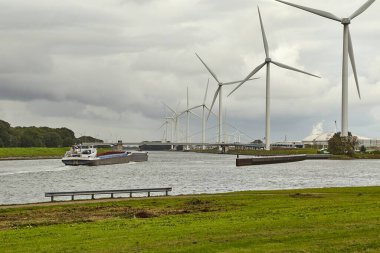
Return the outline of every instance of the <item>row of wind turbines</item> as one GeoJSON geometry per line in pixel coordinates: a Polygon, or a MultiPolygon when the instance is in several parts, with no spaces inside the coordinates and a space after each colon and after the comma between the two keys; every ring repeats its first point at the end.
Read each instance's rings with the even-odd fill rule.
{"type": "MultiPolygon", "coordinates": [[[[219,95],[218,131],[218,143],[222,143],[223,127],[223,86],[228,85],[238,84],[228,95],[228,97],[241,87],[245,82],[259,78],[253,77],[266,65],[266,95],[265,146],[266,150],[270,150],[270,131],[271,127],[270,122],[271,80],[271,64],[289,70],[308,75],[313,77],[320,78],[319,76],[298,69],[273,60],[270,56],[270,51],[262,17],[258,6],[258,11],[261,30],[265,53],[266,58],[263,63],[258,66],[244,79],[240,81],[225,82],[221,82],[216,75],[200,56],[196,54],[197,57],[217,83],[218,87],[214,95],[210,109],[205,105],[209,81],[207,84],[206,92],[204,97],[203,104],[190,108],[187,103],[187,109],[181,113],[178,113],[170,107],[166,105],[173,113],[172,119],[175,125],[175,131],[178,135],[178,117],[186,112],[187,116],[186,141],[188,144],[189,128],[189,115],[193,109],[203,107],[202,128],[202,143],[205,143],[205,128],[206,122],[205,113],[208,109],[207,121],[212,111],[213,107],[219,95]]],[[[361,97],[355,61],[352,41],[350,32],[349,25],[354,18],[358,16],[370,7],[376,0],[369,0],[350,16],[347,18],[340,18],[328,12],[303,6],[280,0],[274,0],[276,1],[314,14],[343,23],[344,28],[343,37],[343,51],[342,74],[342,101],[341,122],[342,126],[341,133],[342,137],[348,137],[348,58],[350,59],[354,75],[359,98],[361,97]]]]}

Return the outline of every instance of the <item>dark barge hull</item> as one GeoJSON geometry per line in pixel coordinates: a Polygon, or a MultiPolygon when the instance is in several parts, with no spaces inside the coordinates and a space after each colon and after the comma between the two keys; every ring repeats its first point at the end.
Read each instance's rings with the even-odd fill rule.
{"type": "Polygon", "coordinates": [[[285,163],[295,162],[302,161],[307,159],[307,155],[291,155],[287,156],[267,156],[263,157],[245,158],[237,158],[236,161],[236,166],[240,167],[241,166],[262,165],[270,164],[285,163]]]}
{"type": "Polygon", "coordinates": [[[237,158],[236,161],[236,166],[242,166],[261,165],[272,164],[283,163],[296,162],[306,160],[326,160],[331,158],[331,154],[312,154],[310,155],[296,155],[274,156],[265,156],[246,158],[237,158]]]}

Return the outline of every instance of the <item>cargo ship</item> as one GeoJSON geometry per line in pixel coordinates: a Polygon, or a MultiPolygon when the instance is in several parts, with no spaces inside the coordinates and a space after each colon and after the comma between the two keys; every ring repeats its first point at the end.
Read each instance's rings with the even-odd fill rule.
{"type": "Polygon", "coordinates": [[[148,160],[148,153],[141,151],[131,151],[115,150],[97,154],[97,149],[93,146],[77,145],[79,146],[74,146],[68,151],[67,151],[61,161],[66,165],[75,166],[84,165],[91,166],[106,165],[119,164],[133,162],[142,162],[148,160]]]}

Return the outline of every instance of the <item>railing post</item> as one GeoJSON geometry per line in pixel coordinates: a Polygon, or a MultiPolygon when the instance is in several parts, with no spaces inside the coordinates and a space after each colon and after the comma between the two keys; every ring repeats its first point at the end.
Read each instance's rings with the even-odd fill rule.
{"type": "Polygon", "coordinates": [[[150,197],[150,192],[148,190],[148,197],[150,197]]]}
{"type": "Polygon", "coordinates": [[[71,200],[74,201],[74,196],[73,194],[71,200]]]}
{"type": "Polygon", "coordinates": [[[114,193],[111,193],[111,198],[114,198],[114,193]]]}
{"type": "Polygon", "coordinates": [[[51,202],[54,202],[54,196],[52,194],[51,198],[51,202]]]}
{"type": "Polygon", "coordinates": [[[166,190],[166,196],[168,196],[168,190],[166,190]]]}
{"type": "Polygon", "coordinates": [[[130,192],[130,198],[132,198],[132,192],[130,192]]]}
{"type": "Polygon", "coordinates": [[[94,199],[94,194],[92,194],[92,199],[94,199]]]}

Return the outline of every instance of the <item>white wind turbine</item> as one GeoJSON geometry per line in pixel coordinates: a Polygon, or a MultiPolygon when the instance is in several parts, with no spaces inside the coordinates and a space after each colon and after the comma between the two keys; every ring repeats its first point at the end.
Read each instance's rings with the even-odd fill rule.
{"type": "Polygon", "coordinates": [[[275,0],[282,3],[307,11],[320,16],[340,22],[344,26],[343,41],[343,53],[342,76],[342,113],[341,118],[342,130],[341,137],[348,137],[348,57],[350,58],[359,97],[361,98],[358,79],[354,55],[353,46],[349,26],[352,19],[353,19],[362,13],[373,4],[376,0],[369,0],[350,16],[347,18],[340,18],[331,13],[298,5],[290,3],[285,1],[275,0]]]}
{"type": "MultiPolygon", "coordinates": [[[[191,108],[189,108],[189,90],[187,86],[187,109],[180,113],[178,116],[180,116],[186,113],[187,122],[186,127],[186,140],[185,140],[187,144],[189,143],[189,126],[190,114],[192,114],[199,118],[200,117],[191,111],[194,109],[195,109],[195,107],[191,108]]],[[[188,148],[188,146],[187,145],[187,150],[188,148]]]]}
{"type": "MultiPolygon", "coordinates": [[[[161,128],[165,127],[164,130],[163,140],[166,142],[167,142],[168,136],[168,126],[170,122],[168,121],[172,119],[172,118],[167,116],[166,109],[165,107],[164,109],[165,113],[164,114],[165,116],[163,118],[164,122],[162,124],[159,128],[159,129],[163,129],[161,128]]],[[[173,129],[171,125],[171,139],[173,139],[173,129]]]]}
{"type": "MultiPolygon", "coordinates": [[[[211,107],[210,106],[209,112],[207,118],[208,119],[211,113],[211,111],[213,107],[218,96],[219,96],[219,103],[218,124],[219,129],[218,133],[218,143],[222,143],[223,127],[222,129],[223,123],[222,113],[223,105],[222,101],[223,99],[223,86],[225,85],[229,85],[241,83],[243,81],[236,81],[225,83],[220,82],[215,74],[200,57],[197,53],[196,55],[198,58],[206,68],[216,81],[218,83],[218,87],[215,93],[211,107]]],[[[251,79],[249,78],[245,81],[257,79],[259,78],[255,78],[251,79]]]]}
{"type": "Polygon", "coordinates": [[[164,123],[161,125],[159,129],[163,128],[164,127],[163,140],[165,142],[167,142],[168,134],[168,128],[169,120],[166,116],[164,119],[165,119],[164,123]]]}
{"type": "Polygon", "coordinates": [[[195,106],[190,109],[191,110],[202,107],[202,145],[203,143],[202,149],[205,149],[205,141],[206,123],[206,110],[211,111],[206,105],[206,103],[205,105],[207,97],[209,82],[209,78],[208,80],[204,97],[203,101],[204,102],[200,105],[195,106]]]}
{"type": "MultiPolygon", "coordinates": [[[[174,125],[175,139],[174,143],[175,142],[178,142],[178,119],[180,115],[179,114],[179,113],[168,105],[164,103],[163,103],[171,112],[172,110],[173,115],[171,117],[172,121],[174,125]]],[[[173,143],[173,140],[172,141],[173,143]]]]}
{"type": "Polygon", "coordinates": [[[265,134],[266,146],[266,150],[270,150],[270,90],[270,65],[271,63],[279,67],[290,70],[302,73],[308,75],[320,78],[320,77],[298,69],[286,65],[272,60],[269,54],[269,48],[264,28],[259,7],[258,6],[258,10],[261,28],[264,46],[266,57],[265,62],[260,65],[253,70],[228,96],[229,96],[244,84],[250,78],[266,65],[266,127],[265,134]]]}

